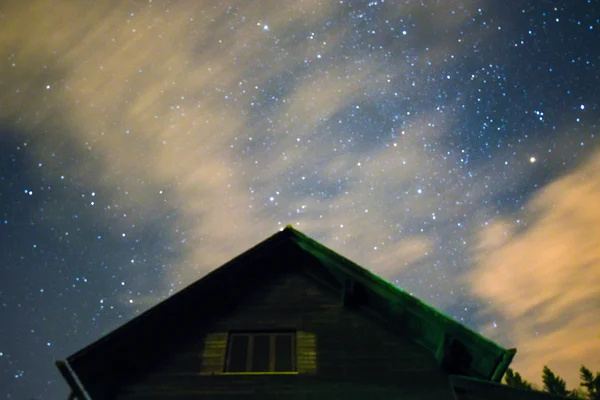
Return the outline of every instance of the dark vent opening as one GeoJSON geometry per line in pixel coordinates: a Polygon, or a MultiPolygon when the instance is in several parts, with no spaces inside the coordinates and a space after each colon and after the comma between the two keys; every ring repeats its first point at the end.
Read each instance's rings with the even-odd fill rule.
{"type": "Polygon", "coordinates": [[[468,375],[472,361],[472,356],[466,346],[460,341],[456,339],[453,339],[447,351],[444,363],[445,369],[451,374],[468,375]]]}

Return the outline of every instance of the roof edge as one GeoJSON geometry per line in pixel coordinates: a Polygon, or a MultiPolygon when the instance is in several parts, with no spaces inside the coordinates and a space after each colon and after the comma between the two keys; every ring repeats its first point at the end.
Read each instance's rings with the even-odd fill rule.
{"type": "Polygon", "coordinates": [[[462,327],[465,331],[490,345],[506,352],[515,349],[507,349],[465,325],[453,319],[409,293],[361,266],[321,244],[308,236],[288,225],[285,229],[290,231],[297,240],[301,240],[306,242],[322,251],[326,252],[328,256],[332,256],[340,259],[356,268],[362,272],[364,277],[375,281],[384,285],[389,289],[403,293],[410,297],[414,304],[423,307],[428,311],[440,317],[454,325],[462,327]]]}
{"type": "Polygon", "coordinates": [[[167,303],[173,298],[179,296],[183,296],[194,288],[199,281],[203,281],[213,279],[222,273],[221,268],[239,262],[239,260],[251,256],[259,251],[263,248],[279,241],[284,240],[295,232],[298,232],[288,225],[285,229],[281,229],[277,232],[266,239],[247,250],[220,266],[215,268],[200,279],[187,285],[172,295],[167,297],[150,307],[140,314],[134,317],[122,325],[102,336],[90,344],[69,356],[68,361],[81,356],[105,342],[119,335],[135,326],[139,321],[143,320],[156,313],[159,309],[164,308],[167,303]]]}
{"type": "Polygon", "coordinates": [[[55,362],[55,363],[61,374],[71,389],[72,393],[76,395],[78,399],[85,400],[91,400],[91,398],[84,388],[76,373],[71,367],[67,361],[59,360],[55,362]]]}
{"type": "Polygon", "coordinates": [[[509,366],[513,359],[516,354],[517,350],[516,348],[507,349],[493,374],[490,379],[493,382],[500,383],[509,366]]]}
{"type": "Polygon", "coordinates": [[[337,260],[342,263],[341,268],[356,278],[363,279],[389,292],[404,294],[409,301],[407,304],[413,312],[422,317],[430,315],[440,319],[444,325],[443,329],[447,334],[456,335],[474,341],[478,347],[498,357],[492,366],[492,371],[484,373],[491,381],[499,382],[508,368],[516,352],[516,349],[508,349],[504,347],[471,328],[459,322],[395,285],[374,273],[350,260],[318,242],[289,225],[284,229],[289,232],[298,246],[310,253],[316,252],[320,253],[335,264],[337,260]]]}

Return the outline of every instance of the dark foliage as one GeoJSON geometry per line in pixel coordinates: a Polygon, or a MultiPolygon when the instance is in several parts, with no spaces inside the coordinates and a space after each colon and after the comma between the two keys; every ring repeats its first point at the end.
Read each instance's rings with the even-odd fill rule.
{"type": "Polygon", "coordinates": [[[534,390],[532,384],[522,378],[520,374],[510,368],[506,371],[505,380],[506,384],[511,387],[519,389],[534,390]]]}
{"type": "MultiPolygon", "coordinates": [[[[543,386],[543,391],[556,395],[572,398],[591,400],[600,400],[600,371],[595,374],[582,365],[580,369],[580,375],[581,381],[580,386],[586,389],[586,393],[581,390],[567,390],[565,381],[561,377],[557,375],[548,367],[544,365],[542,376],[543,386]]],[[[506,372],[504,379],[507,386],[519,389],[528,390],[536,390],[532,384],[522,378],[520,374],[509,368],[506,372]]]]}
{"type": "Polygon", "coordinates": [[[543,368],[542,378],[544,390],[549,393],[562,396],[566,396],[570,393],[566,388],[566,383],[563,379],[558,376],[554,374],[552,370],[545,365],[543,368]]]}
{"type": "Polygon", "coordinates": [[[580,386],[585,387],[587,391],[588,397],[589,400],[600,400],[600,372],[598,372],[594,375],[589,369],[582,365],[580,369],[580,375],[581,381],[580,386]]]}

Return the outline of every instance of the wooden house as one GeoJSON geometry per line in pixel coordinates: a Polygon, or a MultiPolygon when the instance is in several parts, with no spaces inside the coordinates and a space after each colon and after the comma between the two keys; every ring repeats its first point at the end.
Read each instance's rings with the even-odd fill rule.
{"type": "Polygon", "coordinates": [[[104,337],[56,364],[71,388],[73,399],[176,399],[435,399],[440,400],[473,399],[551,399],[550,395],[513,389],[499,383],[515,354],[515,349],[505,349],[432,308],[414,297],[290,227],[287,227],[104,337]]]}

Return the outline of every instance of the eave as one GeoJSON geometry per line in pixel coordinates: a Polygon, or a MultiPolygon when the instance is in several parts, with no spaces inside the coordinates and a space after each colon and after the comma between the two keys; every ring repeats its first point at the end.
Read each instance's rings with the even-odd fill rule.
{"type": "Polygon", "coordinates": [[[516,349],[507,349],[499,345],[442,313],[401,289],[348,259],[331,250],[289,226],[285,229],[292,233],[292,239],[304,250],[319,260],[322,265],[336,278],[342,290],[342,297],[347,299],[357,286],[363,286],[372,296],[366,307],[383,319],[402,330],[406,331],[412,339],[427,348],[436,358],[439,364],[453,373],[457,373],[499,383],[516,353],[516,349]],[[451,356],[458,342],[467,349],[471,357],[468,369],[462,370],[457,360],[452,360],[451,356]]]}

